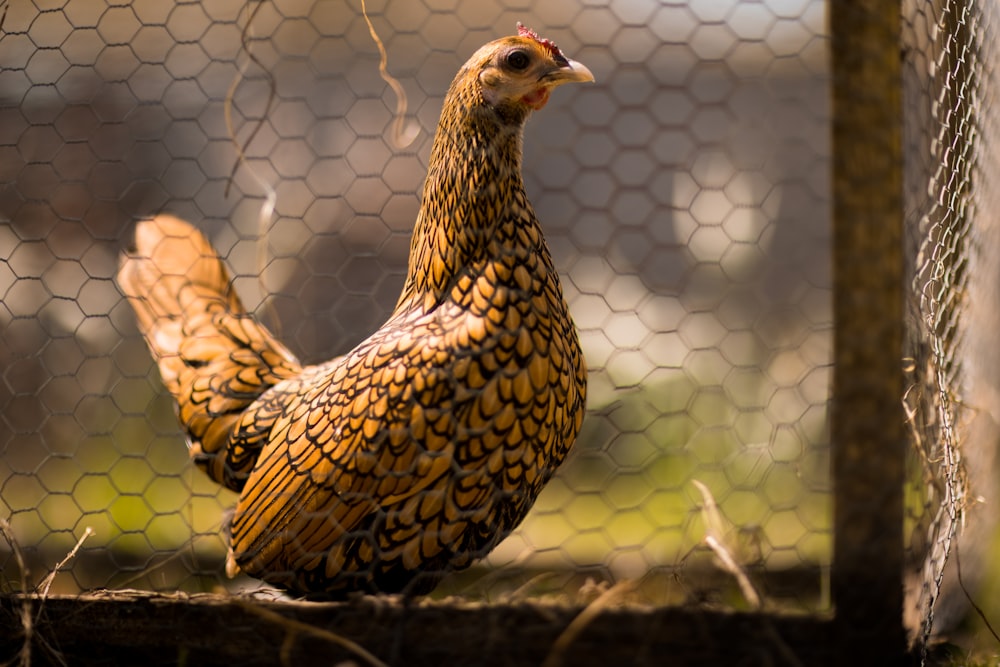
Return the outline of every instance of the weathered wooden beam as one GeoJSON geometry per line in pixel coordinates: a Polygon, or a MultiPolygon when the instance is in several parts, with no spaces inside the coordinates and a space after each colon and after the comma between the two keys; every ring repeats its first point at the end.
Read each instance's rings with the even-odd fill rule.
{"type": "Polygon", "coordinates": [[[553,653],[559,639],[582,607],[536,602],[489,605],[456,601],[429,601],[407,604],[396,598],[361,598],[345,603],[280,602],[219,595],[170,595],[126,591],[62,597],[14,596],[0,597],[0,614],[7,622],[0,627],[0,660],[14,659],[25,636],[20,614],[26,604],[33,622],[31,664],[96,665],[100,664],[173,665],[308,665],[370,664],[341,641],[354,642],[386,664],[397,666],[477,665],[483,667],[519,665],[573,666],[644,665],[712,666],[723,665],[832,665],[833,628],[830,617],[735,613],[696,609],[625,606],[604,608],[553,653]]]}
{"type": "Polygon", "coordinates": [[[835,331],[833,397],[831,409],[832,462],[834,487],[834,548],[832,588],[841,651],[846,664],[888,664],[902,653],[905,640],[902,621],[904,552],[903,509],[905,454],[905,418],[902,406],[904,380],[902,371],[904,310],[902,111],[900,38],[901,8],[898,0],[848,0],[829,4],[833,89],[834,307],[835,331]]]}

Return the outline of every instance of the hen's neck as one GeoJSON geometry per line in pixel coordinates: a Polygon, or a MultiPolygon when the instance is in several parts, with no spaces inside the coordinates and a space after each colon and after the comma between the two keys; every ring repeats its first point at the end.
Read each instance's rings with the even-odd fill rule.
{"type": "MultiPolygon", "coordinates": [[[[510,234],[497,234],[500,226],[515,223],[537,225],[525,192],[521,173],[522,131],[527,112],[515,106],[495,108],[487,106],[476,91],[453,84],[446,99],[435,137],[421,204],[411,243],[407,278],[397,308],[441,303],[454,283],[454,279],[469,266],[498,251],[498,237],[510,239],[510,234]]],[[[517,254],[519,249],[504,247],[501,252],[517,254]]]]}

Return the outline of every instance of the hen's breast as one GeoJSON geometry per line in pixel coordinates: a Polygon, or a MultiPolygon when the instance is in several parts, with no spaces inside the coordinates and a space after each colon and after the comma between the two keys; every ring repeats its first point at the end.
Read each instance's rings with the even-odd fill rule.
{"type": "Polygon", "coordinates": [[[465,396],[474,409],[469,412],[468,425],[471,431],[482,430],[484,438],[470,440],[470,450],[456,455],[479,456],[479,450],[505,449],[501,478],[505,489],[531,488],[548,477],[547,468],[557,466],[565,454],[565,447],[572,439],[573,430],[568,422],[581,398],[578,373],[579,351],[575,332],[553,275],[543,271],[530,271],[522,264],[515,265],[499,260],[486,263],[481,273],[459,277],[453,290],[451,303],[438,310],[438,317],[453,355],[450,365],[458,403],[465,396]],[[488,436],[495,431],[497,439],[488,436]]]}
{"type": "Polygon", "coordinates": [[[299,590],[354,588],[397,591],[413,572],[462,568],[483,555],[519,523],[574,441],[583,416],[585,374],[576,333],[547,253],[524,250],[491,254],[459,270],[445,296],[429,309],[419,303],[403,304],[382,328],[344,357],[308,370],[294,380],[277,385],[243,419],[244,435],[259,434],[268,441],[239,503],[233,523],[233,550],[239,565],[252,574],[285,571],[288,575],[265,578],[299,590]]]}

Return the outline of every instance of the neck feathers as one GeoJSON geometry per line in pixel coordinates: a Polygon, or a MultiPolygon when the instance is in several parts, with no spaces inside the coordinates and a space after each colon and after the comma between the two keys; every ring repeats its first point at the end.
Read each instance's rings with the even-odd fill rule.
{"type": "Polygon", "coordinates": [[[492,107],[485,102],[474,77],[462,71],[453,83],[446,98],[434,141],[420,209],[412,238],[407,279],[397,310],[412,304],[440,303],[460,272],[485,254],[495,250],[499,227],[526,218],[534,223],[534,214],[526,199],[521,172],[522,132],[526,112],[515,107],[492,107]]]}

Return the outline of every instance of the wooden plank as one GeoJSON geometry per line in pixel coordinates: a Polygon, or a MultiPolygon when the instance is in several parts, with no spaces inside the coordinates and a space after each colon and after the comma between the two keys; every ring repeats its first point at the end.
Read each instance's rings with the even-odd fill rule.
{"type": "Polygon", "coordinates": [[[31,665],[58,664],[59,658],[72,665],[124,664],[155,665],[308,665],[371,664],[336,640],[356,642],[388,665],[477,665],[483,667],[530,665],[589,667],[613,665],[690,665],[695,667],[725,665],[831,665],[832,622],[828,617],[786,616],[691,609],[626,606],[604,608],[553,656],[553,647],[582,608],[541,602],[485,604],[449,601],[403,603],[399,598],[361,597],[346,603],[279,602],[210,594],[191,596],[122,591],[41,599],[36,596],[7,596],[0,599],[0,613],[8,622],[0,625],[0,659],[9,660],[18,653],[24,628],[16,621],[27,604],[34,623],[31,665]]]}
{"type": "Polygon", "coordinates": [[[831,427],[835,514],[832,588],[843,664],[893,664],[887,661],[901,654],[905,639],[902,623],[903,505],[905,454],[905,419],[902,407],[903,309],[904,268],[902,238],[903,221],[901,67],[900,47],[901,7],[896,0],[850,0],[829,6],[832,45],[834,181],[834,285],[835,351],[831,427]]]}

